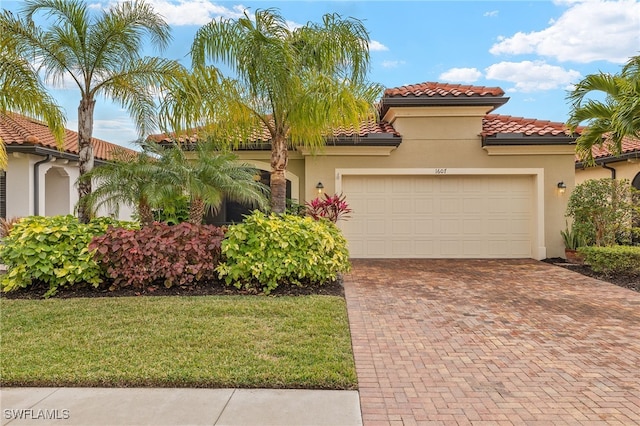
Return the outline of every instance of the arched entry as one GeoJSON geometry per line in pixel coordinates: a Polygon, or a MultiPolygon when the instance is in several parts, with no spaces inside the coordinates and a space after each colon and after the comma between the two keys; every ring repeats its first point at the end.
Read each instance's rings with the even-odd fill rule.
{"type": "Polygon", "coordinates": [[[71,213],[70,208],[70,179],[66,170],[61,167],[52,167],[45,173],[45,192],[44,196],[45,200],[45,204],[44,215],[48,216],[61,215],[66,215],[71,213]]]}

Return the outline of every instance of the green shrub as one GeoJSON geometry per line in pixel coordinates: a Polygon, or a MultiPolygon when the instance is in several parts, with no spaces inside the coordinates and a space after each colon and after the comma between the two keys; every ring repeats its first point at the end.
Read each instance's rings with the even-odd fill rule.
{"type": "Polygon", "coordinates": [[[95,259],[112,279],[115,287],[130,287],[141,288],[158,281],[162,281],[166,287],[192,284],[200,280],[211,280],[216,278],[215,269],[220,261],[220,245],[225,233],[222,229],[211,225],[195,225],[185,222],[174,226],[163,223],[156,223],[138,230],[131,230],[112,228],[108,229],[105,234],[94,238],[89,247],[94,253],[95,259]]]}
{"type": "Polygon", "coordinates": [[[608,178],[602,179],[590,179],[576,186],[569,199],[566,215],[573,218],[573,229],[585,238],[587,245],[607,246],[614,245],[619,239],[626,243],[630,241],[632,222],[632,216],[634,209],[632,194],[635,190],[627,179],[615,180],[608,178]]]}
{"type": "Polygon", "coordinates": [[[133,227],[131,223],[121,222],[108,218],[96,218],[86,225],[79,223],[76,217],[69,215],[52,217],[32,216],[23,218],[13,226],[10,235],[3,240],[4,244],[0,249],[0,260],[9,267],[0,282],[3,291],[10,291],[20,288],[25,288],[38,281],[48,284],[50,289],[43,296],[48,297],[56,293],[59,288],[81,283],[87,283],[97,287],[101,281],[101,270],[94,260],[88,246],[93,237],[104,233],[109,225],[133,227]]]}
{"type": "Polygon", "coordinates": [[[314,220],[310,217],[302,217],[291,215],[267,215],[256,211],[242,223],[230,226],[222,245],[223,262],[217,268],[221,278],[225,279],[227,285],[233,283],[237,288],[258,289],[268,294],[280,284],[288,283],[298,285],[309,283],[320,284],[338,279],[338,275],[350,269],[349,257],[345,239],[338,228],[327,220],[314,220]]]}
{"type": "Polygon", "coordinates": [[[619,273],[640,274],[640,246],[611,246],[607,247],[580,247],[577,252],[583,255],[586,263],[589,264],[594,271],[608,274],[619,273]]]}

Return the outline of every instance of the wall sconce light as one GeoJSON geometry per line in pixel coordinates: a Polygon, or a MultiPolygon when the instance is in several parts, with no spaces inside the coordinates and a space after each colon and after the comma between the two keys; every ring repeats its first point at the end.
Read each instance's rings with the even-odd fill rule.
{"type": "Polygon", "coordinates": [[[321,195],[323,192],[324,187],[322,183],[323,182],[318,182],[318,184],[316,186],[317,191],[318,195],[321,195]]]}
{"type": "Polygon", "coordinates": [[[567,186],[566,185],[563,181],[559,181],[557,185],[558,191],[560,194],[564,194],[566,190],[567,186]]]}

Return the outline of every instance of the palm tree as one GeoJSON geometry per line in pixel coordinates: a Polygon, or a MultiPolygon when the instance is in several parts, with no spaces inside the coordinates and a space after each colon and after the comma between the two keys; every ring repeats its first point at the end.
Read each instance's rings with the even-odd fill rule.
{"type": "MultiPolygon", "coordinates": [[[[52,97],[48,95],[45,88],[41,82],[35,69],[26,59],[18,55],[13,41],[4,31],[0,33],[0,114],[4,114],[10,111],[18,112],[45,121],[51,130],[58,145],[62,145],[64,136],[65,118],[60,108],[52,97]]],[[[4,170],[7,165],[6,146],[0,138],[0,169],[4,170]]],[[[4,20],[10,12],[4,10],[0,15],[0,21],[4,20]]]]}
{"type": "MultiPolygon", "coordinates": [[[[93,169],[94,157],[91,141],[93,130],[93,120],[96,97],[102,95],[121,103],[135,120],[139,133],[143,135],[155,127],[155,109],[154,96],[159,83],[177,73],[181,68],[177,62],[155,57],[143,57],[139,54],[143,46],[144,36],[148,35],[152,45],[161,49],[170,42],[170,29],[167,23],[147,4],[142,1],[119,2],[106,11],[92,15],[87,4],[80,0],[26,0],[21,16],[15,17],[5,12],[0,19],[0,32],[3,38],[13,39],[18,56],[38,64],[44,71],[46,80],[57,83],[65,78],[77,86],[80,91],[78,114],[79,171],[82,176],[93,169]],[[35,25],[32,19],[34,15],[41,12],[54,21],[48,29],[35,25]]],[[[91,194],[91,180],[82,178],[78,184],[79,199],[91,194]]],[[[78,211],[79,220],[87,223],[91,216],[82,202],[78,211]]]]}
{"type": "Polygon", "coordinates": [[[108,163],[95,168],[85,174],[84,178],[92,180],[97,185],[94,190],[80,201],[88,212],[93,212],[102,206],[106,206],[117,211],[121,204],[134,206],[137,212],[142,227],[151,225],[154,221],[152,206],[159,204],[157,197],[158,192],[156,188],[160,183],[154,178],[160,174],[161,170],[158,166],[158,162],[154,155],[146,151],[131,153],[133,152],[119,148],[111,152],[112,158],[108,163]]]}
{"type": "Polygon", "coordinates": [[[245,204],[251,204],[263,210],[267,204],[265,195],[269,189],[256,179],[257,173],[255,168],[247,164],[238,163],[235,154],[219,152],[215,144],[206,141],[202,141],[196,144],[183,144],[175,143],[171,146],[165,148],[159,159],[159,166],[163,171],[157,178],[158,188],[162,194],[161,199],[176,199],[181,195],[186,194],[189,198],[189,222],[195,224],[201,224],[207,210],[211,209],[215,211],[219,208],[225,198],[234,201],[245,204]]]}
{"type": "Polygon", "coordinates": [[[587,126],[577,140],[576,150],[580,158],[587,164],[595,164],[592,153],[593,146],[601,146],[606,143],[614,154],[620,154],[622,150],[622,142],[625,137],[640,137],[640,56],[634,56],[629,59],[620,73],[614,75],[603,73],[588,75],[567,95],[572,104],[572,109],[567,125],[571,131],[575,131],[581,123],[586,122],[587,126]],[[590,94],[604,96],[603,100],[589,98],[590,94]]]}
{"type": "Polygon", "coordinates": [[[256,142],[256,136],[266,129],[271,147],[271,210],[282,214],[286,206],[286,186],[285,173],[288,161],[288,148],[292,146],[306,146],[314,149],[322,147],[335,128],[356,128],[365,120],[375,116],[374,104],[381,92],[381,86],[365,81],[369,66],[368,33],[360,20],[344,19],[335,14],[325,15],[321,24],[310,23],[303,27],[291,30],[275,9],[257,10],[253,20],[247,15],[237,20],[214,20],[197,31],[191,51],[194,69],[192,77],[183,79],[183,89],[176,89],[180,93],[168,97],[163,114],[175,128],[199,127],[200,132],[214,132],[219,140],[228,140],[232,147],[256,142]],[[219,61],[228,66],[235,75],[225,78],[214,68],[207,67],[207,60],[219,61]],[[198,78],[205,75],[210,78],[198,78]]]}

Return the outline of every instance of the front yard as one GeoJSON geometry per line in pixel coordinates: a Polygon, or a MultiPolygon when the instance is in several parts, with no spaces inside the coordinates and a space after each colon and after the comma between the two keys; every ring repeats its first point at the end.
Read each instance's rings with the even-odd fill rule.
{"type": "Polygon", "coordinates": [[[344,298],[336,296],[265,297],[245,296],[205,296],[189,297],[152,297],[84,298],[36,300],[16,300],[0,299],[0,333],[1,337],[0,382],[1,386],[212,387],[344,389],[356,389],[357,383],[344,298]]]}

